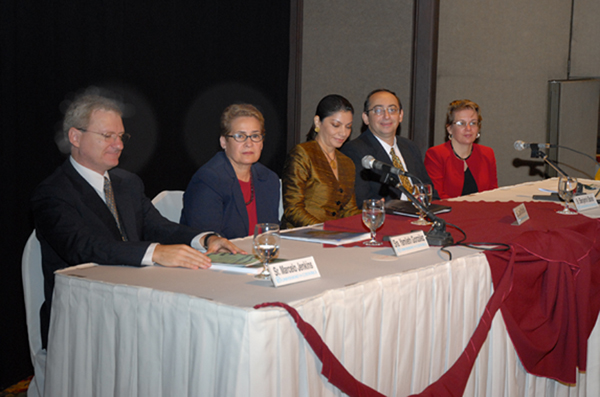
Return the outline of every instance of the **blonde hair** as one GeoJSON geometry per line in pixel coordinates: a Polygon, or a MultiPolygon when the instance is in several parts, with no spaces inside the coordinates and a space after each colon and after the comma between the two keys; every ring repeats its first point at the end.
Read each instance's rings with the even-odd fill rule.
{"type": "Polygon", "coordinates": [[[452,101],[449,105],[446,116],[446,128],[454,123],[454,116],[455,112],[467,109],[470,109],[476,112],[478,117],[478,125],[480,129],[481,127],[482,117],[480,113],[480,109],[478,104],[470,100],[464,99],[452,101]]]}

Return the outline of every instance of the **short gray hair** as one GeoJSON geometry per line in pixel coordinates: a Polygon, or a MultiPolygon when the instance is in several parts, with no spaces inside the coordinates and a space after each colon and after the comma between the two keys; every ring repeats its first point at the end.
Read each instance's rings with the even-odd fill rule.
{"type": "Polygon", "coordinates": [[[261,133],[265,133],[264,121],[264,117],[260,111],[254,106],[250,104],[232,104],[225,109],[221,116],[221,136],[225,136],[231,133],[232,124],[235,119],[241,117],[253,117],[258,120],[261,128],[261,133]]]}
{"type": "Polygon", "coordinates": [[[97,110],[111,111],[116,113],[121,117],[123,113],[122,106],[119,101],[100,94],[98,88],[93,89],[89,89],[77,97],[71,102],[66,110],[62,126],[62,133],[57,136],[56,142],[61,152],[68,153],[70,149],[68,133],[71,128],[84,129],[88,127],[92,113],[97,110]]]}

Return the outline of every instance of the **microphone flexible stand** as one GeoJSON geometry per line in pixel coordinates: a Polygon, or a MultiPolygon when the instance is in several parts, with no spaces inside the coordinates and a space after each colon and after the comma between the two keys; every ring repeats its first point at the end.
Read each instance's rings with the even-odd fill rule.
{"type": "Polygon", "coordinates": [[[430,246],[448,246],[454,244],[454,240],[451,234],[446,231],[446,223],[443,219],[439,218],[410,193],[402,184],[397,176],[389,172],[381,174],[380,182],[394,186],[407,196],[412,204],[416,206],[426,214],[433,222],[431,229],[425,233],[426,238],[430,246]]]}
{"type": "Polygon", "coordinates": [[[565,177],[569,177],[568,176],[558,165],[559,164],[554,164],[553,160],[548,159],[548,154],[547,154],[540,150],[537,144],[532,144],[530,148],[531,148],[531,157],[534,158],[540,158],[547,164],[560,174],[565,177]]]}
{"type": "MultiPolygon", "coordinates": [[[[548,159],[548,154],[545,153],[538,148],[538,145],[533,145],[532,143],[531,148],[531,158],[540,158],[547,164],[551,167],[561,175],[566,178],[570,176],[564,171],[556,164],[552,160],[548,159]]],[[[583,193],[583,188],[585,187],[589,189],[591,188],[591,186],[585,185],[577,181],[577,194],[583,193]]]]}

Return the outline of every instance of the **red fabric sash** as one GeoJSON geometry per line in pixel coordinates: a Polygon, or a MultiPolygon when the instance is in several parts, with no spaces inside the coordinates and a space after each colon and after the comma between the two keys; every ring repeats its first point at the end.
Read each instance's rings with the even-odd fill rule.
{"type": "MultiPolygon", "coordinates": [[[[493,318],[501,303],[510,292],[510,287],[512,283],[512,265],[509,265],[501,280],[499,287],[490,299],[479,323],[465,350],[450,369],[437,381],[429,386],[421,393],[415,396],[428,397],[462,396],[474,363],[490,329],[493,318]]],[[[299,329],[323,365],[321,373],[327,378],[330,383],[337,387],[343,392],[350,396],[378,397],[383,395],[355,379],[343,366],[330,350],[313,327],[302,319],[295,309],[281,302],[257,304],[254,309],[277,306],[286,309],[295,321],[299,329]]]]}
{"type": "Polygon", "coordinates": [[[333,385],[337,387],[344,393],[350,396],[373,397],[385,397],[382,394],[355,379],[343,366],[323,341],[312,325],[306,323],[295,309],[284,303],[278,302],[265,303],[254,306],[255,309],[266,307],[281,307],[288,311],[296,323],[298,328],[317,356],[322,363],[322,369],[321,374],[325,376],[333,385]]]}

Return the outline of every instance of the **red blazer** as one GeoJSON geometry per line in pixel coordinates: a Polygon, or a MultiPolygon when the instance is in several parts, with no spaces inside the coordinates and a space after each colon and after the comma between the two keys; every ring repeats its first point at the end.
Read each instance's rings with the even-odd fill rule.
{"type": "MultiPolygon", "coordinates": [[[[427,171],[441,199],[456,197],[461,195],[464,183],[464,168],[463,161],[458,159],[453,152],[451,142],[447,141],[446,143],[432,147],[427,150],[424,163],[427,171]]],[[[498,187],[496,163],[494,152],[491,148],[474,143],[471,156],[466,161],[469,168],[477,184],[479,192],[493,189],[498,187]]]]}

